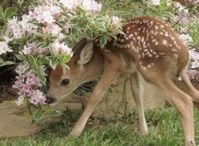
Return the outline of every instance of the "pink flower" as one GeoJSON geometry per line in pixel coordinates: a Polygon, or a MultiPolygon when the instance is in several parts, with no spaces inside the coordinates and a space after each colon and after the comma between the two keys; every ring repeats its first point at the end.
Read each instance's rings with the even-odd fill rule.
{"type": "Polygon", "coordinates": [[[59,35],[60,31],[61,33],[61,28],[57,25],[53,23],[50,24],[46,24],[48,25],[42,28],[42,32],[50,35],[55,36],[59,35]]]}
{"type": "Polygon", "coordinates": [[[30,89],[31,89],[30,86],[29,86],[25,84],[22,85],[24,86],[22,86],[20,91],[23,95],[27,95],[25,94],[29,93],[30,89]]]}
{"type": "Polygon", "coordinates": [[[176,16],[176,21],[180,23],[180,24],[187,25],[189,21],[186,14],[180,13],[176,16]]]}
{"type": "Polygon", "coordinates": [[[194,49],[190,49],[189,52],[191,62],[190,63],[190,68],[192,69],[199,68],[199,52],[194,49]]]}
{"type": "Polygon", "coordinates": [[[36,48],[36,52],[34,53],[38,54],[42,54],[46,52],[46,48],[38,47],[36,48]]]}
{"type": "Polygon", "coordinates": [[[17,39],[22,37],[23,33],[24,33],[16,17],[14,17],[14,18],[8,21],[8,31],[12,32],[12,33],[15,39],[16,38],[17,39]]]}
{"type": "Polygon", "coordinates": [[[17,89],[19,97],[18,96],[17,104],[20,105],[23,100],[22,98],[27,97],[28,97],[31,103],[35,105],[41,104],[45,104],[45,95],[44,97],[43,92],[38,89],[41,85],[40,81],[38,79],[35,74],[31,73],[32,72],[27,72],[26,66],[22,65],[22,64],[18,66],[18,71],[20,68],[24,71],[20,71],[20,76],[16,76],[16,80],[14,85],[12,87],[15,89],[17,89]]]}
{"type": "Polygon", "coordinates": [[[24,77],[22,76],[16,76],[16,80],[14,85],[12,87],[16,89],[21,89],[23,87],[24,81],[24,77]]]}
{"type": "Polygon", "coordinates": [[[46,100],[45,96],[42,94],[44,93],[39,90],[33,90],[30,96],[30,103],[34,104],[32,105],[46,104],[45,102],[46,100]]]}
{"type": "Polygon", "coordinates": [[[29,15],[33,20],[39,21],[38,22],[43,24],[48,23],[53,23],[55,21],[53,15],[55,15],[54,10],[53,12],[50,6],[36,6],[32,13],[30,10],[29,15]]]}
{"type": "Polygon", "coordinates": [[[31,74],[27,76],[26,79],[26,84],[30,86],[37,86],[35,85],[39,84],[39,80],[37,78],[34,74],[31,74]]]}
{"type": "Polygon", "coordinates": [[[191,80],[195,80],[199,81],[199,71],[195,70],[188,70],[188,72],[187,72],[190,79],[191,80]]]}
{"type": "Polygon", "coordinates": [[[80,5],[80,2],[82,1],[78,0],[80,1],[76,0],[59,0],[60,3],[70,11],[74,11],[76,8],[76,6],[80,5]]]}
{"type": "Polygon", "coordinates": [[[46,50],[46,49],[41,47],[37,47],[36,43],[34,42],[32,43],[28,43],[24,46],[23,51],[22,49],[23,54],[28,55],[26,54],[39,55],[45,52],[46,50]]]}
{"type": "Polygon", "coordinates": [[[22,51],[25,55],[30,54],[31,54],[31,53],[36,46],[36,43],[29,43],[25,45],[22,51]]]}

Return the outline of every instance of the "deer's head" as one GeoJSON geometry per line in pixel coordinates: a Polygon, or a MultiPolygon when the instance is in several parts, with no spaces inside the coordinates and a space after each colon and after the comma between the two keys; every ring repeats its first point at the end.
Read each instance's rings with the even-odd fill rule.
{"type": "Polygon", "coordinates": [[[71,93],[78,87],[82,84],[93,79],[95,76],[101,73],[103,69],[104,61],[103,57],[95,50],[97,49],[93,49],[94,43],[95,42],[88,42],[84,39],[83,39],[76,44],[73,49],[73,55],[71,59],[67,64],[69,68],[65,71],[67,72],[63,72],[61,65],[57,65],[55,69],[49,74],[50,87],[47,94],[47,100],[46,102],[50,104],[58,102],[65,98],[65,97],[71,93]]]}

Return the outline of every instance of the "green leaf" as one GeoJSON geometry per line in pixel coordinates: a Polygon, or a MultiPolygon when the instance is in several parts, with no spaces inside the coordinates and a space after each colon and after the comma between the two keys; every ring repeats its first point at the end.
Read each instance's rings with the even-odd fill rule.
{"type": "Polygon", "coordinates": [[[2,58],[0,56],[0,64],[4,62],[2,58]]]}
{"type": "Polygon", "coordinates": [[[167,5],[167,1],[169,0],[160,0],[160,6],[162,7],[166,7],[167,5]]]}
{"type": "Polygon", "coordinates": [[[0,67],[7,66],[7,65],[11,65],[16,64],[14,62],[10,61],[1,62],[3,61],[1,59],[0,62],[0,67]]]}
{"type": "Polygon", "coordinates": [[[61,116],[62,114],[62,112],[54,109],[48,108],[43,115],[44,116],[61,116]]]}
{"type": "Polygon", "coordinates": [[[50,60],[50,67],[54,70],[59,62],[56,58],[54,58],[50,60]]]}
{"type": "Polygon", "coordinates": [[[15,7],[9,7],[5,10],[5,14],[4,14],[6,19],[10,18],[16,14],[17,10],[15,7]]]}
{"type": "Polygon", "coordinates": [[[41,120],[42,114],[42,113],[40,109],[40,108],[36,110],[33,114],[32,123],[35,124],[33,123],[37,123],[41,120]]]}
{"type": "Polygon", "coordinates": [[[107,42],[109,37],[109,35],[104,35],[104,36],[100,38],[100,46],[103,48],[107,42]]]}
{"type": "Polygon", "coordinates": [[[38,72],[36,73],[38,78],[44,86],[46,83],[46,78],[42,73],[38,72]]]}
{"type": "Polygon", "coordinates": [[[23,55],[19,54],[14,55],[18,58],[17,59],[21,60],[25,60],[23,55]]]}
{"type": "Polygon", "coordinates": [[[3,9],[0,5],[0,20],[4,20],[4,14],[3,9]]]}
{"type": "Polygon", "coordinates": [[[30,64],[32,69],[36,71],[38,67],[36,59],[31,55],[28,56],[29,64],[30,64]]]}

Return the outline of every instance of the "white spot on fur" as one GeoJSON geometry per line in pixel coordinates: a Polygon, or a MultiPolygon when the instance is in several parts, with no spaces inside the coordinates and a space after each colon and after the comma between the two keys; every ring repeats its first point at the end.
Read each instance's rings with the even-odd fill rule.
{"type": "Polygon", "coordinates": [[[156,41],[155,44],[156,46],[160,44],[156,41]]]}
{"type": "Polygon", "coordinates": [[[165,47],[167,45],[167,41],[165,40],[163,40],[162,43],[165,47]]]}
{"type": "Polygon", "coordinates": [[[160,28],[156,25],[155,24],[155,29],[158,30],[160,28]]]}

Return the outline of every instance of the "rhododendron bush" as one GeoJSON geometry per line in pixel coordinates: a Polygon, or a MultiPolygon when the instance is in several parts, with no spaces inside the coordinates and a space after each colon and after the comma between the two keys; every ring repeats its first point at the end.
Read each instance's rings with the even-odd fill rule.
{"type": "Polygon", "coordinates": [[[102,5],[92,0],[76,0],[72,1],[64,0],[60,0],[56,2],[50,2],[38,5],[25,14],[18,18],[14,17],[8,20],[7,29],[5,30],[5,34],[0,43],[0,54],[4,54],[12,51],[16,52],[17,59],[21,62],[16,69],[17,74],[15,83],[13,86],[18,92],[19,97],[17,103],[18,105],[23,101],[24,97],[28,97],[29,101],[34,105],[45,104],[45,97],[40,89],[42,85],[45,85],[46,81],[45,67],[49,66],[54,69],[57,64],[61,64],[64,70],[66,67],[65,63],[68,62],[73,53],[71,48],[79,39],[83,37],[89,40],[99,36],[100,40],[101,46],[105,45],[106,41],[110,36],[114,37],[117,33],[121,32],[120,28],[120,20],[118,17],[105,15],[100,13],[102,5]]]}

